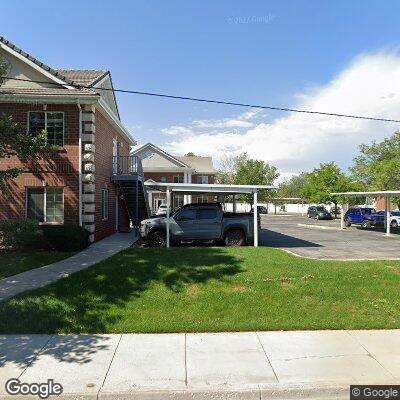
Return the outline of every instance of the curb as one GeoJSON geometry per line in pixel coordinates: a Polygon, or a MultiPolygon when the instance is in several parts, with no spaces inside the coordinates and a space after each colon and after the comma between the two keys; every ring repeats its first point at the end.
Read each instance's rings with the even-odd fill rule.
{"type": "Polygon", "coordinates": [[[309,224],[305,224],[299,223],[296,225],[302,227],[311,228],[325,230],[336,230],[334,231],[340,230],[340,227],[333,227],[317,225],[309,224]]]}

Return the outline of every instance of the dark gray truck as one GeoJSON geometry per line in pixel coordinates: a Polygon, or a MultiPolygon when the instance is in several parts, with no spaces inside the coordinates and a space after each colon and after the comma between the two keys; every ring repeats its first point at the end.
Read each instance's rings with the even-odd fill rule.
{"type": "MultiPolygon", "coordinates": [[[[212,203],[200,204],[189,204],[184,206],[174,213],[169,219],[170,238],[171,242],[180,243],[190,243],[201,242],[206,243],[217,242],[223,242],[228,246],[242,246],[253,240],[254,236],[253,221],[253,213],[234,213],[224,212],[219,203],[212,203]]],[[[164,216],[142,220],[140,228],[140,237],[152,246],[161,247],[166,245],[166,226],[167,218],[164,216]]]]}

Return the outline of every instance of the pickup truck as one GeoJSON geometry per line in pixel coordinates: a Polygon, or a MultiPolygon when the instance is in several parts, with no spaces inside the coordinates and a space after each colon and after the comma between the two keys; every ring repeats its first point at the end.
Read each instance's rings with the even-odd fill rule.
{"type": "MultiPolygon", "coordinates": [[[[170,234],[171,242],[182,243],[192,243],[197,242],[210,243],[223,241],[228,246],[242,246],[251,241],[254,236],[253,221],[253,213],[229,213],[222,210],[221,204],[217,203],[200,203],[196,204],[188,204],[182,207],[173,214],[169,219],[170,234]]],[[[148,219],[142,221],[140,227],[140,237],[151,246],[158,247],[164,247],[166,244],[166,217],[156,217],[148,219]]]]}

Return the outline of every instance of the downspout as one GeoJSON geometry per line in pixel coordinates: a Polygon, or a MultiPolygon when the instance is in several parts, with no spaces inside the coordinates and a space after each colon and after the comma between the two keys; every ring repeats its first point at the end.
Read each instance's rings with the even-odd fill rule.
{"type": "Polygon", "coordinates": [[[78,100],[77,104],[79,111],[79,170],[78,168],[79,174],[79,181],[78,185],[79,189],[79,194],[78,198],[79,206],[79,226],[82,226],[82,108],[78,100]]]}

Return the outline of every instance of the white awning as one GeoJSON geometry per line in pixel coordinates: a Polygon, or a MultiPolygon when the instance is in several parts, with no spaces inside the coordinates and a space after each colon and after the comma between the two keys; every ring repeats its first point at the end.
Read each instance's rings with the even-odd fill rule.
{"type": "Polygon", "coordinates": [[[385,197],[390,196],[388,197],[400,196],[400,191],[396,190],[392,191],[376,191],[356,192],[344,192],[330,193],[331,195],[350,196],[354,197],[363,196],[372,196],[370,197],[380,196],[385,197]]]}

